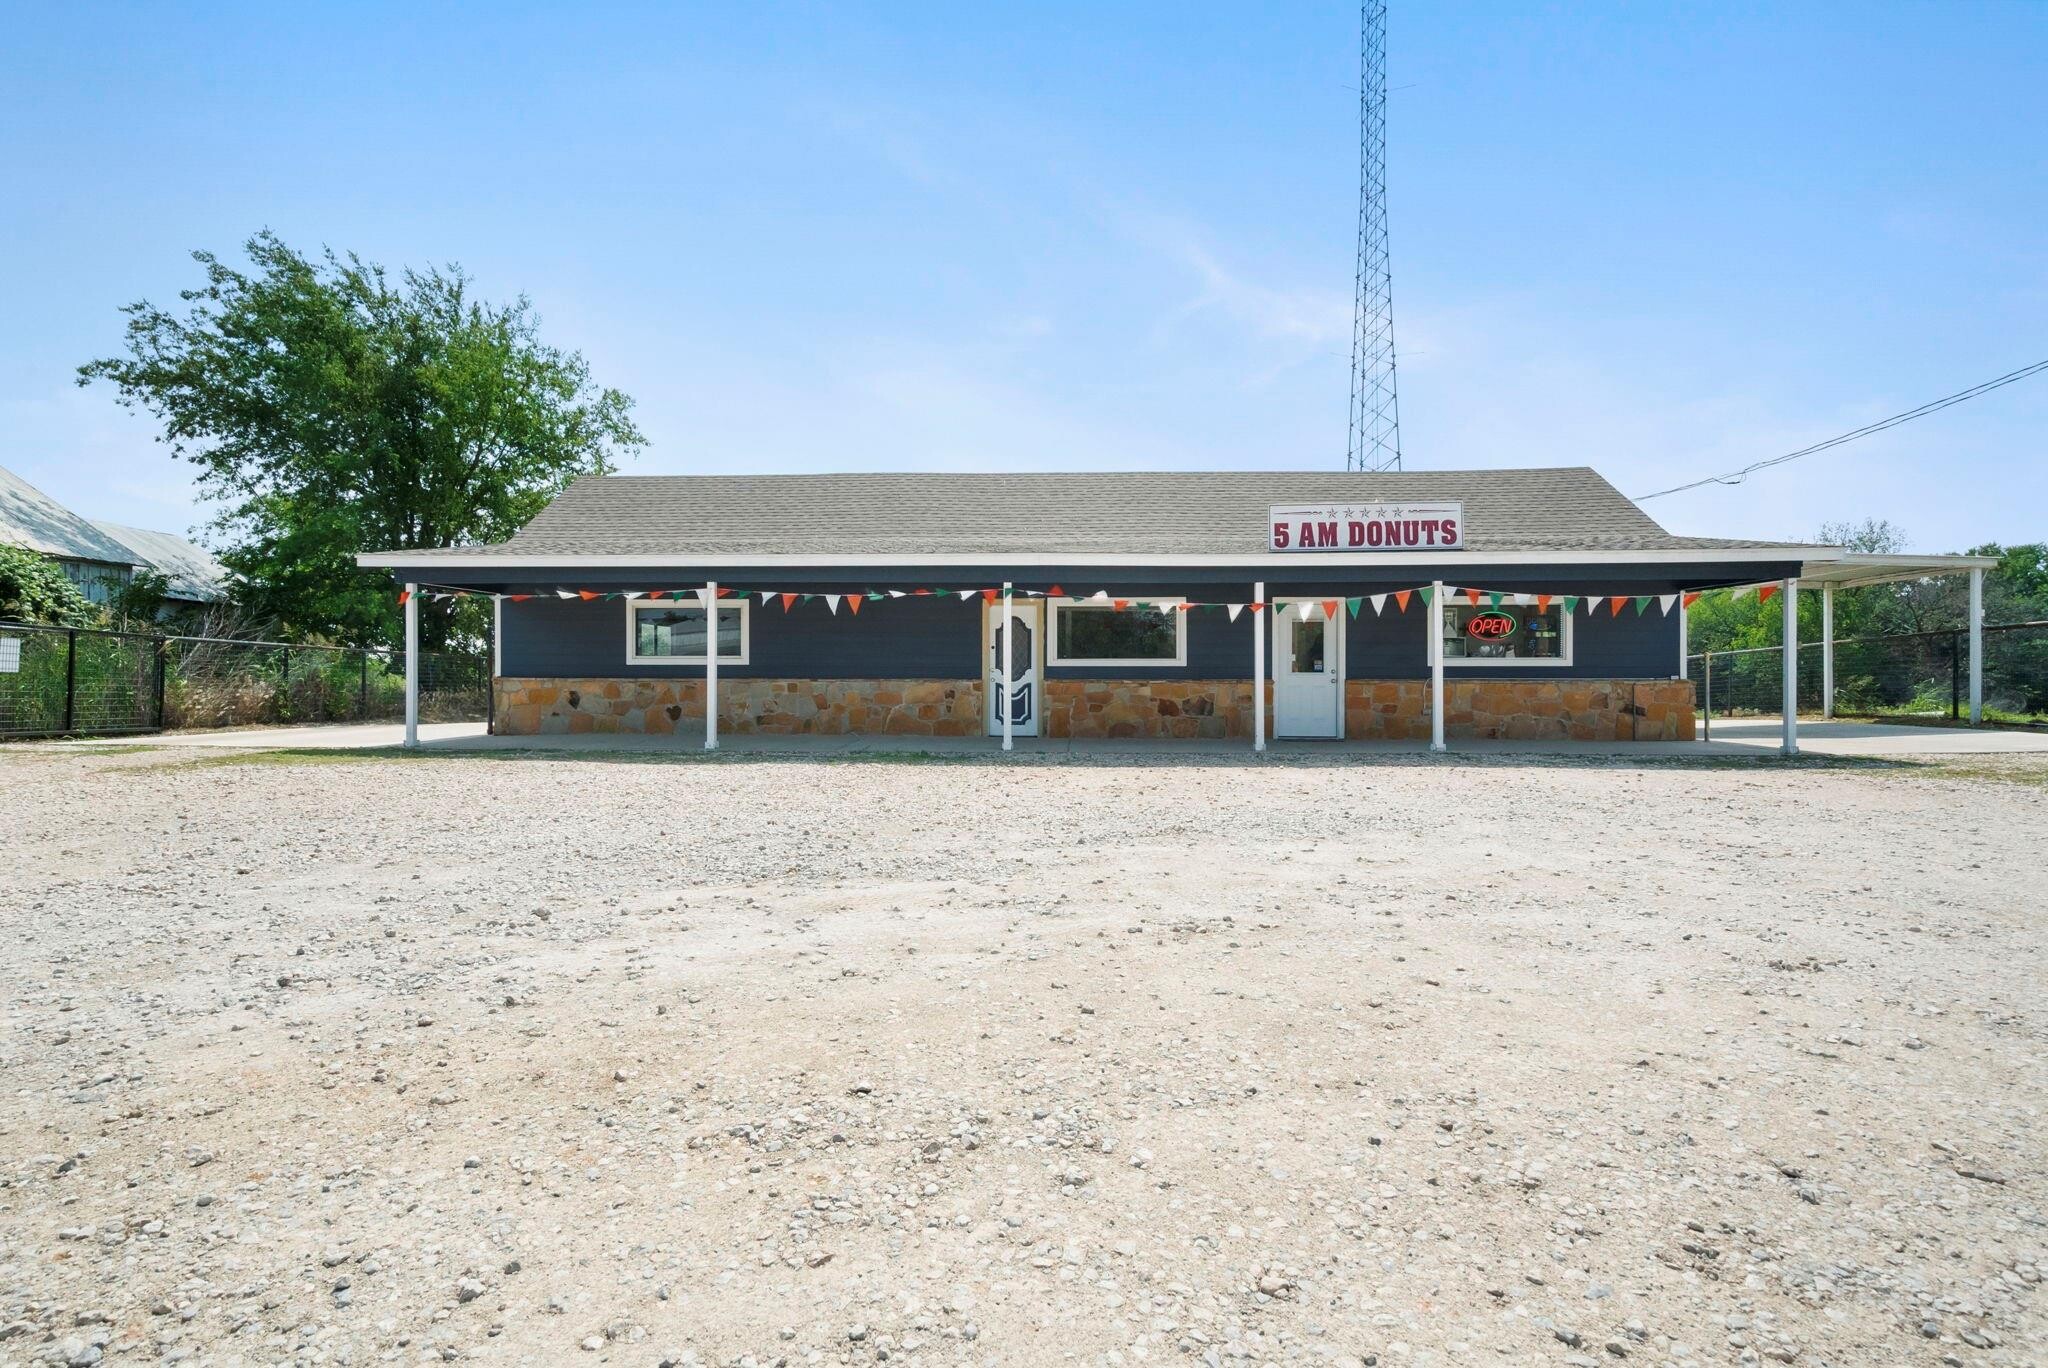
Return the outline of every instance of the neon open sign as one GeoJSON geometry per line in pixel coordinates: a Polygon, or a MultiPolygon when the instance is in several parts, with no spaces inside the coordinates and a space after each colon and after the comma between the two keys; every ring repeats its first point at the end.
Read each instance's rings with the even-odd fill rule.
{"type": "Polygon", "coordinates": [[[1504,611],[1494,610],[1473,615],[1466,624],[1466,631],[1472,638],[1489,641],[1500,640],[1513,636],[1519,624],[1514,616],[1504,611]]]}

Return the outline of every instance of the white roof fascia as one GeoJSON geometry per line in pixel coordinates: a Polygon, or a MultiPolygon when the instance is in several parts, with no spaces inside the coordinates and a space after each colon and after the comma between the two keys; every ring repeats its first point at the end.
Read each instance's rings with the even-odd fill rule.
{"type": "Polygon", "coordinates": [[[1641,564],[1715,562],[1783,562],[1789,559],[1813,565],[1840,559],[1832,548],[1791,546],[1782,548],[1672,548],[1626,551],[1522,551],[1451,550],[1440,552],[1352,553],[1294,553],[1255,555],[1090,553],[1081,551],[1022,555],[998,553],[811,555],[773,554],[512,554],[446,555],[429,551],[360,553],[355,560],[361,568],[431,567],[440,569],[491,570],[646,568],[945,566],[1126,566],[1151,568],[1242,567],[1272,574],[1280,567],[1294,566],[1311,575],[1315,566],[1391,567],[1463,561],[1475,565],[1641,564]]]}

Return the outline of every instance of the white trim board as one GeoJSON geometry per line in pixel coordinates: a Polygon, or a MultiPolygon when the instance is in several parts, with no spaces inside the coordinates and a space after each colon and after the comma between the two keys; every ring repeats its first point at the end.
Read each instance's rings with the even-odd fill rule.
{"type": "Polygon", "coordinates": [[[812,555],[794,554],[531,554],[454,555],[404,551],[361,553],[356,559],[359,567],[520,571],[587,568],[776,568],[1006,566],[1077,568],[1120,566],[1171,568],[1243,568],[1248,576],[1314,578],[1316,566],[1416,567],[1419,583],[1437,566],[1461,575],[1458,565],[1501,569],[1521,566],[1770,562],[1831,563],[1844,558],[1835,548],[1794,546],[1779,548],[1710,548],[1608,551],[1489,552],[1479,548],[1432,556],[1413,552],[1380,552],[1259,555],[1089,553],[1085,552],[812,555]]]}

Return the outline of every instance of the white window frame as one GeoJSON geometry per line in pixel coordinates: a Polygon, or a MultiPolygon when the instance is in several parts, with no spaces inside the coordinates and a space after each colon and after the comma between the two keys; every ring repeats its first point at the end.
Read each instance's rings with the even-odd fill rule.
{"type": "MultiPolygon", "coordinates": [[[[1573,664],[1575,649],[1575,624],[1579,613],[1566,607],[1563,595],[1552,595],[1552,605],[1559,613],[1561,628],[1561,653],[1553,657],[1478,657],[1446,655],[1443,664],[1449,669],[1473,668],[1492,669],[1508,668],[1549,669],[1567,668],[1573,664]]],[[[1464,597],[1445,594],[1439,605],[1439,632],[1447,635],[1452,611],[1464,597]]],[[[1535,596],[1527,594],[1504,595],[1503,607],[1535,607],[1535,596]]],[[[1491,605],[1482,604],[1478,607],[1483,611],[1491,605]]],[[[1467,607],[1475,606],[1465,601],[1467,607]]]]}
{"type": "Polygon", "coordinates": [[[1131,595],[1126,601],[1132,604],[1163,608],[1169,612],[1175,627],[1175,655],[1171,658],[1067,658],[1060,655],[1058,615],[1069,608],[1085,611],[1115,612],[1113,601],[1101,599],[1049,598],[1044,661],[1047,668],[1145,667],[1161,669],[1185,669],[1187,661],[1188,613],[1178,606],[1186,602],[1185,597],[1165,597],[1153,595],[1131,595]]]}
{"type": "MultiPolygon", "coordinates": [[[[680,597],[651,600],[640,598],[625,600],[626,661],[630,665],[655,666],[681,664],[708,664],[705,654],[642,656],[637,649],[637,612],[644,609],[706,608],[693,594],[680,597]]],[[[736,595],[732,597],[721,597],[713,601],[716,608],[736,606],[740,614],[740,648],[737,654],[719,653],[718,660],[721,665],[731,664],[744,665],[750,663],[750,634],[751,599],[736,595]]],[[[707,640],[716,640],[716,617],[708,617],[707,640]]]]}

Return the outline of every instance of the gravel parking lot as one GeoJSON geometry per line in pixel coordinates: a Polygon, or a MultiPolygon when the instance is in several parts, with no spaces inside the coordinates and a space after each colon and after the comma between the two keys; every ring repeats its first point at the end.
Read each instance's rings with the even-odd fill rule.
{"type": "Polygon", "coordinates": [[[1889,765],[1334,757],[923,762],[292,755],[0,750],[0,984],[0,1362],[828,1364],[2041,1364],[2046,1354],[2040,1276],[2048,1261],[2043,853],[2048,851],[2048,763],[2022,757],[1968,771],[1889,765]]]}

